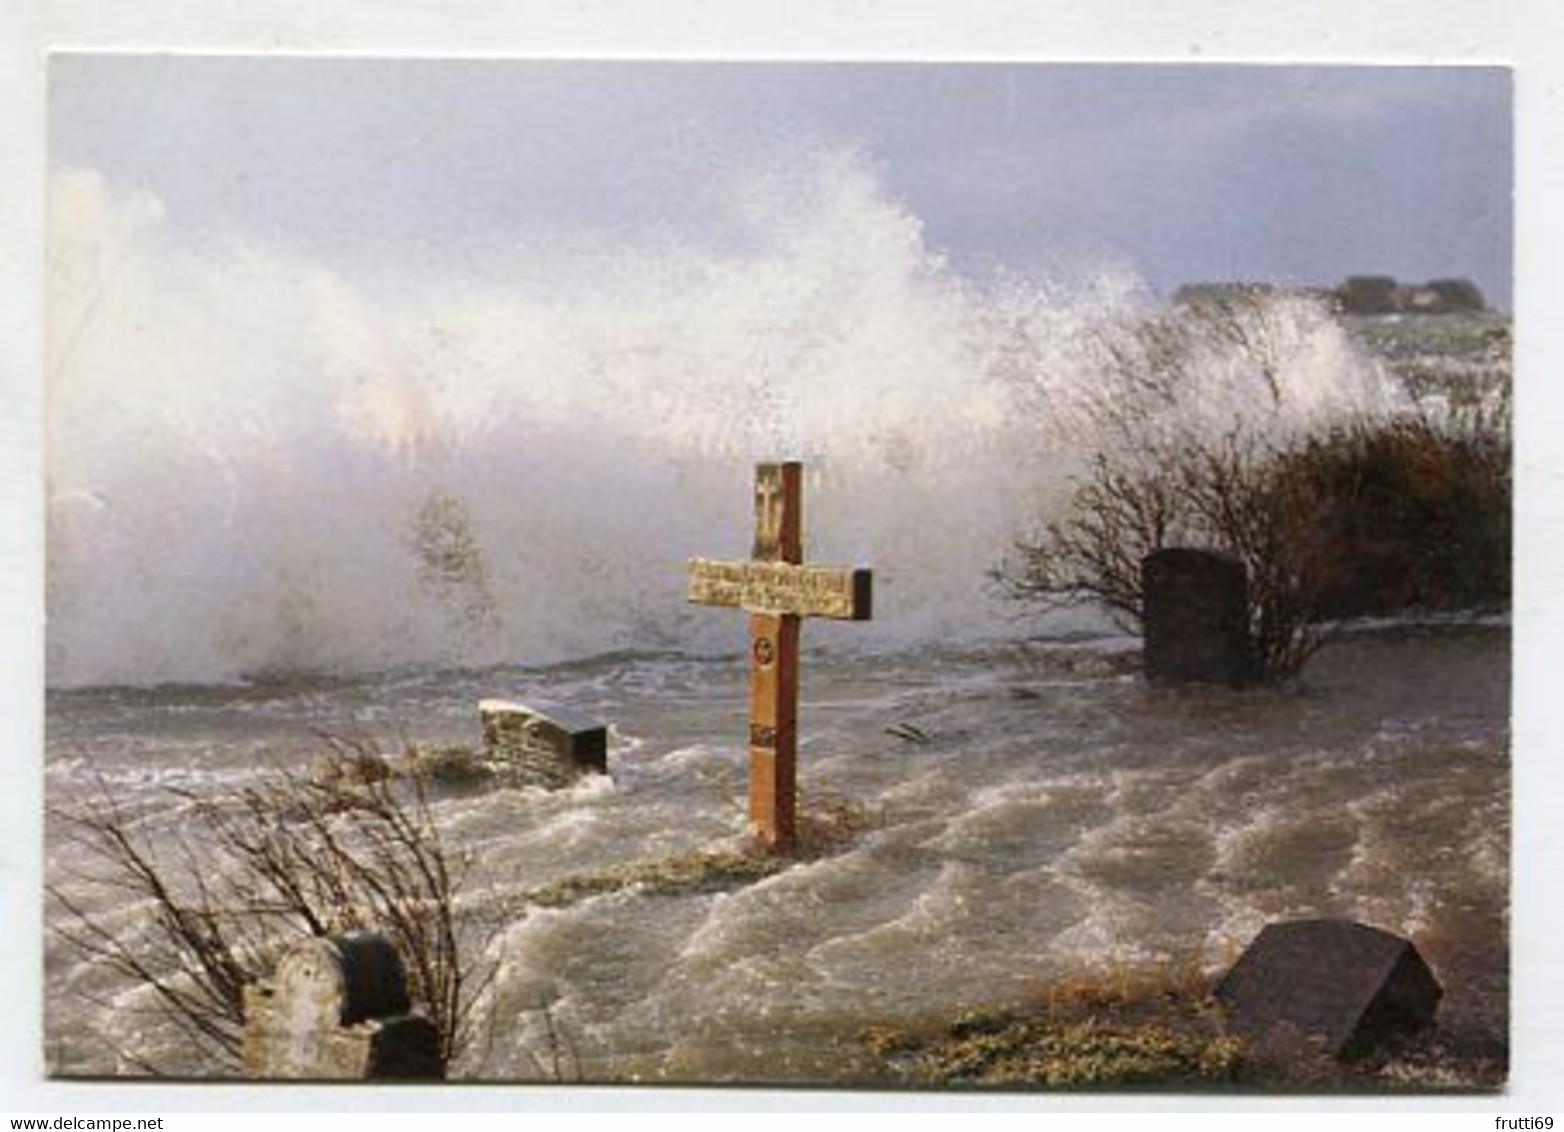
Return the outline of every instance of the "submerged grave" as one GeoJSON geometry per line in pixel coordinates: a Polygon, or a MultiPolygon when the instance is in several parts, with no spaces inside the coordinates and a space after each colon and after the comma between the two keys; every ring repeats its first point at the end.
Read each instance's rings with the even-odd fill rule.
{"type": "Polygon", "coordinates": [[[1249,637],[1248,580],[1244,564],[1231,556],[1203,549],[1163,548],[1147,556],[1142,563],[1144,666],[1148,681],[1168,685],[1202,683],[1241,687],[1253,683],[1256,670],[1249,637]]]}
{"type": "Polygon", "coordinates": [[[280,961],[271,982],[249,985],[244,996],[243,1060],[245,1076],[258,1079],[349,1080],[444,1077],[446,1071],[435,1024],[412,1007],[402,958],[385,937],[370,933],[353,933],[330,938],[308,938],[292,946],[280,961]]]}
{"type": "Polygon", "coordinates": [[[1361,1056],[1431,1025],[1444,990],[1413,943],[1388,932],[1348,920],[1312,919],[1268,924],[1215,988],[1214,997],[1224,1006],[1231,1027],[1262,1048],[1284,1055],[1315,1048],[1331,1057],[1347,1059],[1361,1056]]]}

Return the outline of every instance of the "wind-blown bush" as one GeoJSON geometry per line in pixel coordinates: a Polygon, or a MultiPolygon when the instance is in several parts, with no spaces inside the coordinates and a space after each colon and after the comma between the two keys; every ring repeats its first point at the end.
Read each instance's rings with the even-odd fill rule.
{"type": "MultiPolygon", "coordinates": [[[[156,835],[106,793],[89,806],[49,814],[89,865],[47,886],[53,933],[81,956],[103,965],[130,985],[150,991],[156,1018],[183,1036],[187,1055],[181,1065],[239,1071],[244,1020],[243,987],[268,977],[283,948],[297,939],[369,929],[386,935],[403,959],[412,998],[436,1025],[447,1064],[475,1039],[475,1008],[495,970],[482,956],[491,930],[460,924],[456,905],[467,861],[444,845],[418,778],[392,780],[380,755],[367,746],[331,740],[327,759],[309,776],[277,771],[227,797],[173,792],[187,814],[175,830],[156,835]],[[142,906],[132,929],[90,902],[93,891],[111,891],[119,904],[129,897],[142,906]]],[[[117,1050],[122,1057],[150,1074],[164,1070],[145,1050],[117,1050]]]]}
{"type": "Polygon", "coordinates": [[[1080,432],[1097,443],[1060,516],[1016,544],[1014,555],[995,574],[1010,597],[1048,607],[1094,602],[1126,630],[1139,631],[1142,611],[1141,561],[1154,550],[1177,545],[1215,550],[1237,557],[1249,574],[1249,635],[1259,677],[1271,683],[1295,675],[1321,643],[1330,620],[1363,613],[1505,604],[1508,597],[1510,480],[1507,418],[1500,415],[1435,422],[1386,387],[1382,373],[1348,351],[1331,357],[1340,332],[1323,312],[1292,299],[1259,294],[1208,302],[1103,333],[1104,384],[1080,411],[1080,432]],[[1357,366],[1366,380],[1334,391],[1309,368],[1357,366]]]}
{"type": "Polygon", "coordinates": [[[1315,615],[1335,618],[1409,611],[1439,611],[1509,607],[1511,571],[1511,459],[1507,431],[1488,423],[1475,427],[1443,425],[1415,417],[1378,426],[1334,429],[1280,458],[1274,478],[1316,502],[1303,533],[1321,550],[1323,571],[1315,615]]]}
{"type": "Polygon", "coordinates": [[[1317,616],[1329,573],[1324,560],[1329,551],[1309,534],[1307,515],[1316,505],[1307,478],[1278,477],[1273,456],[1243,437],[1232,433],[1212,441],[1161,453],[1153,460],[1140,460],[1132,471],[1101,453],[1075,491],[1067,517],[1049,524],[1036,540],[1017,542],[1017,556],[999,574],[1010,596],[1051,608],[1094,600],[1124,628],[1139,631],[1143,604],[1141,562],[1151,552],[1169,546],[1202,547],[1228,553],[1242,562],[1248,575],[1248,619],[1252,653],[1259,678],[1272,682],[1296,673],[1322,642],[1317,616]]]}

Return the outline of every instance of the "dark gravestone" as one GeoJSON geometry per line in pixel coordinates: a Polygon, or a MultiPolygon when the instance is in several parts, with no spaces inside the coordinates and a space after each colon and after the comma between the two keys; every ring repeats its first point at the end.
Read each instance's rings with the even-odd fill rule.
{"type": "Polygon", "coordinates": [[[479,704],[486,759],[524,783],[556,787],[566,785],[586,773],[607,774],[607,730],[604,722],[561,705],[544,701],[520,702],[486,698],[479,704]]]}
{"type": "Polygon", "coordinates": [[[1406,939],[1350,921],[1321,919],[1268,924],[1216,987],[1215,995],[1225,1008],[1231,1028],[1262,1046],[1293,1036],[1338,1059],[1361,1056],[1390,1039],[1416,1031],[1432,1022],[1443,990],[1415,947],[1406,939]]]}
{"type": "Polygon", "coordinates": [[[338,1020],[341,1025],[350,1026],[368,1019],[389,1017],[405,1014],[411,1007],[404,966],[394,946],[384,936],[363,932],[338,936],[326,941],[311,941],[334,949],[336,964],[342,976],[338,1020]]]}
{"type": "Polygon", "coordinates": [[[283,956],[270,983],[246,987],[243,1059],[246,1076],[264,1079],[345,1080],[409,1077],[438,1079],[444,1075],[438,1030],[428,1018],[412,1013],[404,968],[394,948],[384,937],[366,932],[330,938],[311,938],[294,945],[283,956]]]}
{"type": "Polygon", "coordinates": [[[1144,661],[1147,678],[1156,683],[1214,683],[1238,687],[1251,682],[1255,672],[1248,627],[1247,576],[1243,564],[1232,557],[1205,550],[1169,547],[1149,554],[1142,562],[1144,661]]]}

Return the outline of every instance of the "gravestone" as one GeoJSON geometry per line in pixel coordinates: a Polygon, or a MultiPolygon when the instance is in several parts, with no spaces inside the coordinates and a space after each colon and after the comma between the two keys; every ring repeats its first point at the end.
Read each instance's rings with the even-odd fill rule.
{"type": "Polygon", "coordinates": [[[1142,563],[1144,670],[1149,681],[1164,684],[1206,683],[1241,687],[1253,681],[1256,672],[1248,631],[1247,575],[1243,563],[1225,554],[1189,548],[1164,548],[1146,556],[1142,563]]]}
{"type": "Polygon", "coordinates": [[[1262,1046],[1292,1034],[1332,1057],[1346,1059],[1361,1056],[1387,1040],[1414,1032],[1432,1022],[1443,990],[1413,943],[1389,933],[1347,920],[1313,919],[1267,925],[1216,987],[1214,995],[1225,1008],[1231,1028],[1262,1046]]]}
{"type": "Polygon", "coordinates": [[[246,986],[242,1053],[245,1076],[260,1079],[343,1080],[394,1078],[443,1078],[439,1033],[431,1020],[412,1012],[403,965],[394,948],[382,935],[355,933],[331,938],[310,938],[291,947],[280,960],[271,982],[246,986]]]}
{"type": "Polygon", "coordinates": [[[607,774],[607,731],[605,723],[564,706],[541,701],[528,703],[488,698],[479,704],[486,759],[524,783],[542,785],[552,788],[570,784],[585,773],[607,774]]]}

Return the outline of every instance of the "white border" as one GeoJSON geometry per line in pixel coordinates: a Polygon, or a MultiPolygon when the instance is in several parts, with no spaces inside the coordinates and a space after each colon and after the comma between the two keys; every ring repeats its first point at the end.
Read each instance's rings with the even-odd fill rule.
{"type": "Polygon", "coordinates": [[[1564,1000],[1550,954],[1564,945],[1564,915],[1555,891],[1564,877],[1558,737],[1563,734],[1557,642],[1564,641],[1552,582],[1562,580],[1556,532],[1564,525],[1564,470],[1559,454],[1564,318],[1559,317],[1564,134],[1564,5],[1555,0],[1079,0],[906,0],[899,4],[861,0],[646,0],[402,0],[252,0],[246,5],[195,0],[9,0],[0,7],[0,470],[0,866],[0,1109],[16,1113],[338,1110],[886,1110],[1039,1110],[1086,1112],[1255,1111],[1546,1111],[1564,1095],[1564,1000]],[[42,242],[44,54],[50,48],[467,56],[911,59],[1232,62],[1497,63],[1515,66],[1518,168],[1515,313],[1518,337],[1516,680],[1514,1063],[1511,1089],[1501,1098],[1386,1100],[915,1096],[821,1092],[565,1090],[497,1087],[387,1090],[54,1084],[42,1079],[40,950],[42,659],[42,242]]]}

